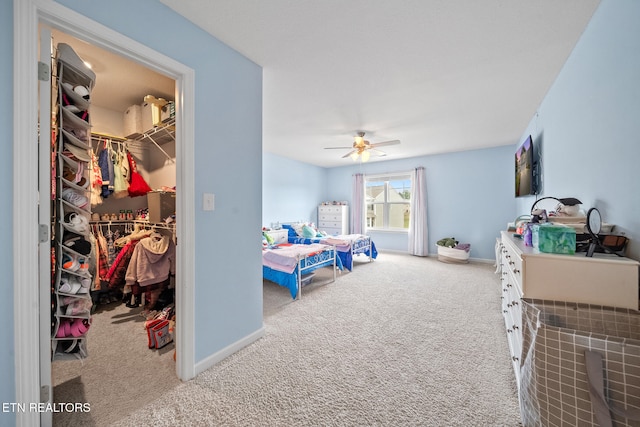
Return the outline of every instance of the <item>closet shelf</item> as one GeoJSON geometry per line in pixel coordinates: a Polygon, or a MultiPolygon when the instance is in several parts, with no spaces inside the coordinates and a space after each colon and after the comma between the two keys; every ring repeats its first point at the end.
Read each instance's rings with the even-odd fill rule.
{"type": "Polygon", "coordinates": [[[170,142],[175,141],[175,117],[163,123],[135,138],[132,140],[153,143],[171,162],[175,162],[175,159],[168,154],[168,153],[160,146],[170,142]]]}

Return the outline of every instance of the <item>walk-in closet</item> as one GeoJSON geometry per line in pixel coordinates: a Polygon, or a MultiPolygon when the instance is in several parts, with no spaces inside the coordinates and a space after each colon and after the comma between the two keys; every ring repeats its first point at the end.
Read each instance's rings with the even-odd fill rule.
{"type": "Polygon", "coordinates": [[[90,411],[53,413],[54,425],[91,425],[92,420],[115,421],[158,396],[166,387],[179,382],[176,373],[175,320],[176,262],[179,237],[176,232],[176,198],[175,81],[137,63],[51,28],[52,51],[51,72],[51,367],[53,402],[89,404],[90,411]]]}

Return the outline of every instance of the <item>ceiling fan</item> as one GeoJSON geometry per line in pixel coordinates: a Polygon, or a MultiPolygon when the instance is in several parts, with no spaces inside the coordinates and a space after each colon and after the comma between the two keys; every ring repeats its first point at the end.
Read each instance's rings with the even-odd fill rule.
{"type": "Polygon", "coordinates": [[[393,140],[374,143],[373,144],[364,139],[365,132],[361,131],[354,137],[354,141],[351,147],[325,147],[325,149],[352,149],[349,153],[345,154],[342,158],[350,157],[355,161],[360,157],[363,162],[368,161],[372,152],[378,156],[386,156],[386,153],[377,149],[379,147],[401,144],[399,140],[393,140]]]}

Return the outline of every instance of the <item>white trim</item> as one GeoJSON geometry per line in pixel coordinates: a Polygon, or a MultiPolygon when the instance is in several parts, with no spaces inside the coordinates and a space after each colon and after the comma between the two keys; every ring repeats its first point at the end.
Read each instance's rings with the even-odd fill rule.
{"type": "MultiPolygon", "coordinates": [[[[15,374],[15,402],[21,403],[40,402],[40,392],[39,309],[38,269],[28,267],[38,255],[38,171],[32,164],[38,157],[38,131],[37,127],[38,101],[37,69],[36,65],[38,40],[36,8],[30,1],[14,0],[14,30],[13,137],[13,274],[14,296],[14,352],[15,374]]],[[[35,426],[40,424],[40,415],[36,412],[16,413],[16,426],[35,426]]]]}
{"type": "MultiPolygon", "coordinates": [[[[20,231],[13,234],[14,261],[13,265],[14,293],[14,343],[16,402],[39,402],[39,311],[38,270],[24,267],[37,256],[38,238],[37,228],[38,184],[38,170],[32,166],[37,157],[38,119],[37,69],[38,23],[44,23],[90,43],[128,58],[176,80],[177,127],[176,132],[178,162],[176,166],[178,232],[179,244],[176,281],[179,285],[176,294],[177,303],[176,342],[178,357],[175,373],[184,381],[195,377],[194,296],[195,259],[194,194],[194,151],[195,75],[192,69],[73,11],[50,0],[14,0],[14,88],[13,159],[14,163],[13,228],[20,231]]],[[[39,413],[16,413],[16,425],[34,426],[40,424],[39,413]]]]}
{"type": "Polygon", "coordinates": [[[266,334],[264,324],[261,328],[219,351],[197,363],[196,366],[196,375],[197,375],[217,364],[221,361],[261,338],[266,334]]]}

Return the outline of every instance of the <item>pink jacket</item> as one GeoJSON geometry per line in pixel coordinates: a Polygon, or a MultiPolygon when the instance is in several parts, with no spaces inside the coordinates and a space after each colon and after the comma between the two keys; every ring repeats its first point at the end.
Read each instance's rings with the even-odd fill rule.
{"type": "Polygon", "coordinates": [[[168,236],[163,236],[159,234],[152,234],[150,237],[144,238],[136,245],[127,268],[125,279],[127,285],[133,285],[136,281],[141,286],[145,286],[161,282],[167,279],[170,275],[175,275],[175,245],[168,236]]]}

